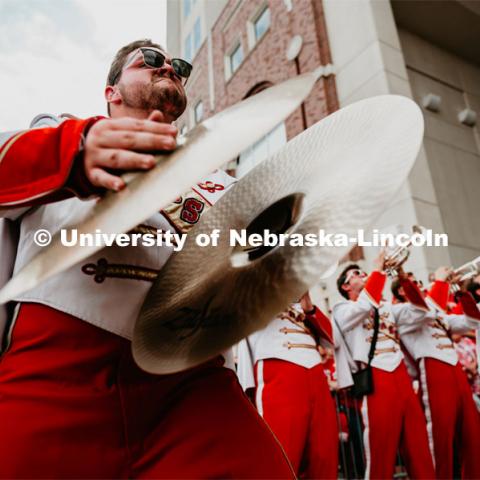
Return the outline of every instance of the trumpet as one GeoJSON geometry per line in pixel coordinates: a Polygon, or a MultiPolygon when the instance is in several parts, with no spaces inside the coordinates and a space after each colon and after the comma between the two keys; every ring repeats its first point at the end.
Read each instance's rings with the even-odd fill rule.
{"type": "Polygon", "coordinates": [[[480,256],[472,260],[457,268],[453,270],[449,277],[449,281],[451,282],[451,288],[452,292],[456,292],[460,290],[460,285],[464,282],[471,279],[476,276],[480,274],[480,256]]]}
{"type": "MultiPolygon", "coordinates": [[[[404,264],[409,257],[412,241],[410,241],[404,246],[400,246],[396,247],[389,253],[385,257],[385,271],[388,276],[392,278],[398,275],[400,267],[404,264]]],[[[425,227],[417,225],[413,225],[412,228],[412,233],[415,234],[415,233],[422,234],[426,231],[425,227]]]]}

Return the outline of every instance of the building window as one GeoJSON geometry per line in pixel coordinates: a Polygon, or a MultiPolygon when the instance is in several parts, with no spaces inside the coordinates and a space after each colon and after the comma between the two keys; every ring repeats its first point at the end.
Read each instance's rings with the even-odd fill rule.
{"type": "Polygon", "coordinates": [[[245,151],[241,153],[238,159],[238,164],[236,170],[236,178],[242,178],[245,174],[264,160],[269,157],[287,143],[286,129],[284,123],[281,123],[269,133],[263,137],[252,146],[245,151]]]}
{"type": "Polygon", "coordinates": [[[191,32],[186,39],[185,42],[185,51],[184,56],[186,61],[191,62],[193,57],[192,46],[192,37],[191,32]]]}
{"type": "Polygon", "coordinates": [[[234,44],[234,48],[230,49],[224,57],[224,63],[225,79],[227,82],[234,73],[240,66],[244,59],[242,44],[240,40],[234,44]]]}
{"type": "Polygon", "coordinates": [[[270,10],[267,6],[260,14],[253,23],[254,29],[255,39],[256,43],[265,33],[268,29],[270,25],[270,10]]]}
{"type": "Polygon", "coordinates": [[[196,124],[200,123],[203,117],[204,112],[203,109],[203,102],[201,101],[199,101],[196,105],[194,109],[194,118],[195,124],[196,124]]]}
{"type": "Polygon", "coordinates": [[[243,60],[243,51],[241,43],[239,43],[235,49],[232,52],[229,57],[230,57],[230,74],[233,74],[238,68],[242,62],[243,60]]]}
{"type": "Polygon", "coordinates": [[[247,32],[248,46],[251,50],[256,44],[265,34],[268,30],[270,26],[271,22],[271,13],[268,5],[264,5],[260,7],[247,23],[247,32]]]}
{"type": "Polygon", "coordinates": [[[193,54],[194,56],[200,47],[201,41],[201,27],[200,18],[197,18],[197,19],[194,25],[193,38],[193,54]]]}
{"type": "Polygon", "coordinates": [[[190,15],[192,4],[192,0],[183,0],[183,12],[184,18],[186,18],[190,15]]]}

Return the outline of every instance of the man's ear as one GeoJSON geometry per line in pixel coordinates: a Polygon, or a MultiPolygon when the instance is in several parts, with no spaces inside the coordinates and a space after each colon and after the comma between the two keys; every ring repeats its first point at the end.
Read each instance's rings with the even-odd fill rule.
{"type": "Polygon", "coordinates": [[[341,285],[341,289],[347,293],[347,296],[351,290],[351,287],[348,283],[346,284],[341,285]]]}
{"type": "Polygon", "coordinates": [[[112,104],[120,104],[122,101],[122,96],[119,89],[117,85],[107,85],[105,88],[104,95],[107,102],[107,103],[112,104]]]}

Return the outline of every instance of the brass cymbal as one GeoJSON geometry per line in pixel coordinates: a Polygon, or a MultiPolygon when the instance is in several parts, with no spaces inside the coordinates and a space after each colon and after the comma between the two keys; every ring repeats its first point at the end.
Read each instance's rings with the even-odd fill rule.
{"type": "Polygon", "coordinates": [[[265,229],[291,234],[317,234],[321,228],[330,233],[356,236],[359,228],[368,228],[382,212],[406,179],[419,151],[423,134],[423,117],[417,105],[406,97],[386,95],[357,102],[325,118],[290,141],[281,150],[249,172],[210,209],[190,232],[184,250],[172,256],[160,273],[148,294],[135,326],[133,342],[133,355],[138,364],[146,371],[163,374],[179,371],[199,364],[227,349],[249,334],[266,326],[271,319],[319,281],[323,273],[349,251],[352,245],[303,247],[289,245],[273,247],[262,246],[250,249],[231,245],[230,230],[262,233],[265,229]],[[194,239],[201,233],[208,234],[215,229],[221,230],[218,246],[199,247],[194,239]]]}
{"type": "MultiPolygon", "coordinates": [[[[132,173],[124,175],[128,187],[118,193],[108,192],[80,224],[67,226],[61,225],[57,228],[77,229],[79,235],[99,230],[106,234],[122,233],[128,231],[163,208],[207,175],[238,155],[269,132],[292,113],[304,100],[321,74],[321,68],[313,72],[301,75],[265,90],[229,108],[206,120],[187,135],[185,143],[170,154],[157,156],[158,165],[148,172],[132,173]]],[[[102,246],[86,246],[64,247],[58,232],[49,246],[44,248],[37,256],[0,290],[0,305],[35,287],[53,275],[65,270],[100,250],[102,246]]]]}

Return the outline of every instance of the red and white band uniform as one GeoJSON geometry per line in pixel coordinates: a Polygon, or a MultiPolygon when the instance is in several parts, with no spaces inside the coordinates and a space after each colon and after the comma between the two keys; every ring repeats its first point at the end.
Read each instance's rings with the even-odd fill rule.
{"type": "Polygon", "coordinates": [[[305,314],[300,304],[292,304],[289,309],[276,317],[266,328],[251,335],[238,344],[238,373],[240,382],[245,390],[254,389],[256,407],[284,448],[297,475],[306,478],[336,478],[338,473],[338,430],[335,406],[330,392],[319,349],[319,343],[332,346],[332,330],[330,321],[317,307],[309,316],[305,314]]]}
{"type": "Polygon", "coordinates": [[[366,459],[365,478],[393,478],[397,452],[400,451],[410,477],[429,479],[434,478],[434,469],[429,447],[425,419],[420,403],[412,388],[412,383],[405,365],[396,326],[399,317],[404,317],[406,322],[414,323],[425,315],[425,311],[408,304],[393,305],[382,300],[382,293],[386,279],[386,274],[375,270],[368,278],[357,300],[346,300],[336,304],[333,309],[333,317],[343,336],[346,345],[351,365],[367,365],[374,329],[374,308],[378,308],[379,318],[379,332],[373,359],[371,364],[372,368],[374,389],[373,393],[364,397],[362,401],[362,415],[364,426],[364,443],[366,459]]]}
{"type": "MultiPolygon", "coordinates": [[[[0,478],[173,478],[266,477],[293,478],[293,472],[281,448],[244,394],[232,369],[225,368],[228,358],[219,357],[196,368],[173,375],[158,376],[142,372],[133,362],[130,345],[134,323],[151,283],[173,252],[173,246],[111,246],[16,298],[15,318],[2,308],[0,329],[6,346],[0,358],[0,478]]],[[[53,235],[66,225],[76,224],[89,215],[97,199],[82,201],[72,195],[88,198],[95,190],[86,179],[81,158],[85,133],[99,118],[62,120],[48,115],[37,118],[32,130],[0,134],[0,249],[2,256],[0,279],[2,283],[29,262],[42,249],[33,242],[34,231],[45,228],[53,235]]],[[[234,179],[218,171],[162,211],[149,218],[130,233],[185,232],[199,220],[201,214],[233,185],[234,179]]]]}
{"type": "Polygon", "coordinates": [[[446,314],[449,283],[442,281],[436,281],[425,301],[431,309],[422,321],[411,324],[399,323],[399,331],[403,344],[418,363],[420,376],[421,396],[426,416],[430,447],[434,457],[437,478],[453,478],[455,452],[461,464],[462,478],[480,478],[480,416],[476,409],[467,377],[460,364],[451,337],[452,333],[466,333],[472,330],[478,330],[480,326],[480,313],[472,297],[468,294],[462,295],[461,300],[465,315],[446,314]]]}

